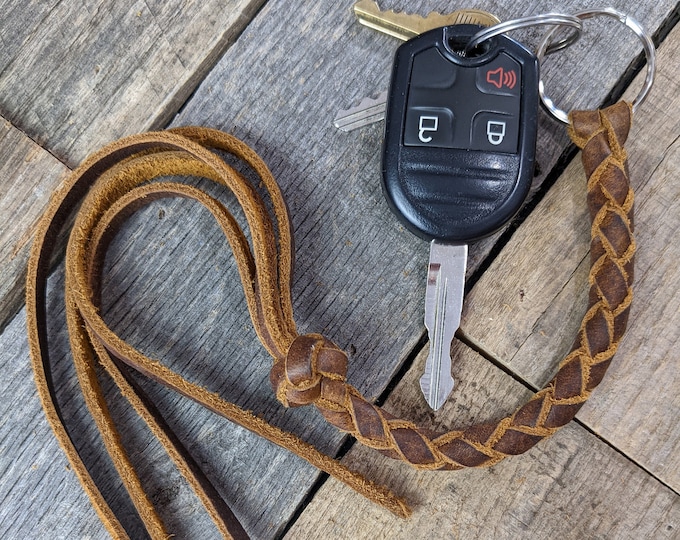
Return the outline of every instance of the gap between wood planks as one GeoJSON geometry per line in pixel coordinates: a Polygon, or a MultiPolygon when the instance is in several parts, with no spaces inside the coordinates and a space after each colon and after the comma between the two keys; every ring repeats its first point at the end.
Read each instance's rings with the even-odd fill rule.
{"type": "MultiPolygon", "coordinates": [[[[215,49],[208,54],[203,62],[199,64],[196,70],[196,76],[188,79],[183,87],[178,89],[174,98],[169,101],[168,110],[160,110],[151,126],[150,131],[167,129],[173,121],[182,111],[214,67],[246,30],[264,7],[268,0],[261,0],[260,4],[255,5],[252,10],[242,14],[240,19],[244,19],[242,26],[231,27],[235,31],[224,34],[215,49]]],[[[24,129],[7,119],[0,110],[0,117],[25,137],[66,167],[70,171],[75,170],[68,163],[27,133],[24,129]]],[[[4,324],[0,331],[0,334],[4,329],[4,324]]],[[[17,311],[22,307],[18,306],[17,311]]],[[[6,319],[11,320],[11,316],[6,319]]]]}
{"type": "MultiPolygon", "coordinates": [[[[578,150],[574,144],[569,144],[562,153],[557,162],[538,189],[500,236],[487,256],[477,269],[467,280],[465,289],[466,293],[470,291],[507,245],[515,232],[526,220],[565,171],[570,163],[578,155],[578,150]]],[[[647,63],[642,51],[631,63],[606,97],[600,107],[606,107],[618,101],[647,63]]],[[[416,358],[428,344],[427,333],[423,331],[419,340],[407,356],[400,368],[377,399],[376,404],[382,405],[413,365],[416,358]]],[[[538,388],[487,352],[482,350],[458,332],[456,338],[513,379],[535,393],[538,388]]],[[[678,496],[680,493],[640,463],[630,457],[576,417],[573,421],[618,454],[653,478],[678,496]]],[[[276,538],[283,539],[303,512],[308,504],[316,495],[328,479],[328,475],[322,472],[300,504],[288,523],[276,538]]],[[[652,37],[656,48],[660,46],[680,20],[680,3],[678,3],[652,37]]],[[[346,455],[356,442],[348,436],[335,456],[338,460],[346,455]]]]}
{"type": "MultiPolygon", "coordinates": [[[[69,171],[73,170],[61,159],[49,149],[42,145],[39,141],[32,137],[24,130],[6,118],[0,110],[0,118],[27,139],[34,143],[38,147],[48,154],[58,162],[65,166],[69,171]]],[[[8,321],[12,319],[14,315],[7,317],[7,321],[5,321],[0,329],[0,333],[4,332],[4,328],[8,321]]],[[[22,307],[19,306],[16,311],[18,312],[22,307]]],[[[31,242],[32,240],[32,232],[31,234],[31,242]]]]}
{"type": "MultiPolygon", "coordinates": [[[[180,115],[186,106],[192,99],[198,89],[206,78],[211,72],[214,66],[218,64],[222,58],[230,48],[248,28],[266,5],[267,0],[262,0],[251,12],[247,14],[247,22],[239,29],[227,38],[222,45],[221,51],[213,55],[208,55],[205,62],[205,66],[201,65],[197,71],[198,76],[187,81],[187,84],[193,83],[193,87],[187,94],[181,103],[178,104],[175,111],[167,113],[168,120],[166,120],[159,125],[158,129],[166,129],[171,125],[174,118],[180,115]]],[[[160,113],[159,118],[163,119],[166,116],[160,113]]]]}

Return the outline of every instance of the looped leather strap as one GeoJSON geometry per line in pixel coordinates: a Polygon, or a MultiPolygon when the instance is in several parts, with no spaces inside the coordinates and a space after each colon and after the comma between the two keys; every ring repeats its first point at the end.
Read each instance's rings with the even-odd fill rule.
{"type": "Polygon", "coordinates": [[[97,358],[141,417],[145,420],[205,506],[224,537],[246,538],[244,529],[150,401],[130,376],[130,368],[150,377],[236,423],[293,452],[398,515],[406,518],[411,510],[385,488],[373,484],[295,436],[272,425],[175,373],[158,361],[148,358],[115,335],[102,319],[98,310],[101,266],[106,248],[118,225],[136,209],[160,197],[185,197],[197,200],[211,212],[223,230],[234,253],[250,313],[258,337],[278,364],[297,335],[290,300],[290,281],[292,261],[292,239],[287,211],[280,190],[264,163],[249,147],[225,133],[203,128],[179,128],[171,131],[138,135],[117,141],[91,156],[71,174],[64,187],[55,193],[36,231],[27,276],[27,325],[30,349],[38,390],[48,419],[73,468],[110,533],[117,538],[127,538],[126,532],[92,479],[69,434],[52,383],[46,320],[46,286],[49,264],[58,233],[73,208],[87,194],[78,212],[69,240],[66,257],[66,312],[74,363],[85,400],[110,455],[143,522],[153,538],[168,538],[168,534],[142,485],[121,442],[101,390],[94,364],[97,358]],[[252,249],[236,221],[219,202],[198,189],[172,182],[146,183],[151,179],[168,175],[189,175],[206,177],[232,190],[244,210],[252,240],[252,249]],[[247,164],[258,176],[270,200],[273,216],[252,184],[210,149],[227,151],[247,164]]]}
{"type": "Polygon", "coordinates": [[[66,259],[66,310],[74,362],[85,399],[109,452],[138,511],[153,538],[165,538],[168,533],[150,501],[121,444],[95,374],[95,357],[106,368],[124,395],[153,431],[202,501],[221,533],[228,537],[246,537],[244,530],[148,399],[129,376],[132,368],[191,398],[215,412],[292,451],[403,518],[409,515],[409,507],[384,488],[372,484],[297,438],[187,380],[155,360],[146,357],[115,335],[101,318],[98,310],[102,257],[117,226],[137,208],[160,197],[191,197],[206,206],[221,226],[234,252],[253,325],[262,343],[275,360],[269,377],[277,397],[285,406],[315,405],[327,420],[369,446],[421,469],[452,469],[493,465],[507,456],[522,453],[570,421],[602,379],[624,333],[632,296],[633,262],[633,197],[627,173],[624,145],[632,119],[630,105],[622,103],[602,111],[573,113],[570,135],[583,151],[592,228],[589,306],[571,352],[565,357],[555,377],[514,414],[497,422],[438,434],[400,419],[366,400],[346,379],[347,357],[337,346],[319,334],[298,336],[293,319],[290,286],[292,258],[292,236],[286,207],[277,184],[260,158],[239,140],[218,131],[201,128],[180,128],[167,132],[138,135],[113,143],[87,159],[53,198],[36,234],[27,276],[27,312],[30,349],[39,393],[50,423],[102,520],[115,537],[126,538],[126,533],[94,483],[69,436],[57,402],[51,380],[46,328],[45,289],[51,253],[58,233],[71,209],[86,195],[69,240],[66,259]],[[147,182],[165,175],[199,175],[230,188],[243,208],[252,238],[252,247],[228,211],[217,201],[195,188],[172,182],[147,182]],[[273,217],[252,184],[208,148],[230,152],[246,163],[258,174],[272,203],[273,217]]]}

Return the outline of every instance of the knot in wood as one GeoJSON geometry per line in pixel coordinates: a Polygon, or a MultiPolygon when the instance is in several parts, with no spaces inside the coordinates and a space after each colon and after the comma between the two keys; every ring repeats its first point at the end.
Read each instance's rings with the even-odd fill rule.
{"type": "Polygon", "coordinates": [[[284,362],[277,363],[272,370],[272,382],[275,388],[277,397],[285,406],[300,406],[314,403],[322,397],[326,381],[336,381],[345,382],[347,370],[347,357],[345,353],[329,340],[319,334],[307,334],[295,338],[289,349],[284,362]]]}

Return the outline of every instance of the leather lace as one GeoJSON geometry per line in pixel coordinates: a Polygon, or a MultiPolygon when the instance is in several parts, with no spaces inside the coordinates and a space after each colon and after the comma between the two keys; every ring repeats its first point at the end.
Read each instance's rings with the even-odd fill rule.
{"type": "Polygon", "coordinates": [[[286,406],[315,405],[327,420],[364,444],[421,469],[455,469],[493,465],[509,455],[519,455],[569,422],[601,381],[625,331],[632,295],[634,242],[633,235],[633,195],[629,184],[624,145],[633,115],[629,104],[621,103],[602,111],[573,112],[569,134],[582,150],[591,219],[591,260],[589,305],[572,348],[552,380],[514,413],[500,421],[437,434],[393,415],[365,399],[358,390],[346,382],[347,355],[321,334],[298,335],[293,317],[290,287],[294,243],[287,209],[277,183],[257,153],[233,137],[213,129],[189,127],[132,136],[115,142],[92,155],[71,174],[64,187],[55,193],[35,235],[27,277],[27,311],[29,344],[38,390],[46,415],[72,466],[107,529],[115,538],[128,538],[127,533],[95,483],[79,455],[64,422],[52,382],[46,322],[46,284],[57,235],[72,210],[83,199],[70,235],[66,256],[66,314],[74,365],[85,400],[118,473],[151,537],[166,538],[170,535],[145,491],[118,434],[96,374],[95,364],[101,364],[160,442],[202,502],[222,535],[234,538],[248,537],[243,527],[131,375],[133,369],[292,452],[403,518],[411,513],[405,501],[320,452],[307,443],[183,377],[122,341],[104,322],[99,312],[102,263],[108,244],[123,220],[142,206],[161,197],[186,197],[202,203],[219,223],[233,251],[254,329],[273,360],[270,379],[277,398],[286,406]],[[150,180],[173,175],[202,176],[233,191],[246,216],[251,243],[225,207],[205,192],[182,183],[150,180]],[[269,200],[269,206],[250,182],[212,150],[228,152],[256,171],[269,200]]]}

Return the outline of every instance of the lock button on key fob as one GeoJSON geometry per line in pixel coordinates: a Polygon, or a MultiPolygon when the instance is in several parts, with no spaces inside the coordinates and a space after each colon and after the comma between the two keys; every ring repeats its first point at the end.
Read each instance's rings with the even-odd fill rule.
{"type": "Polygon", "coordinates": [[[538,64],[535,56],[519,43],[503,35],[491,38],[470,55],[461,54],[465,45],[480,27],[475,25],[455,25],[427,32],[405,43],[396,53],[386,112],[386,128],[383,152],[383,188],[390,206],[408,229],[421,237],[449,243],[467,243],[491,234],[512,218],[522,205],[533,179],[538,109],[538,64]]]}

